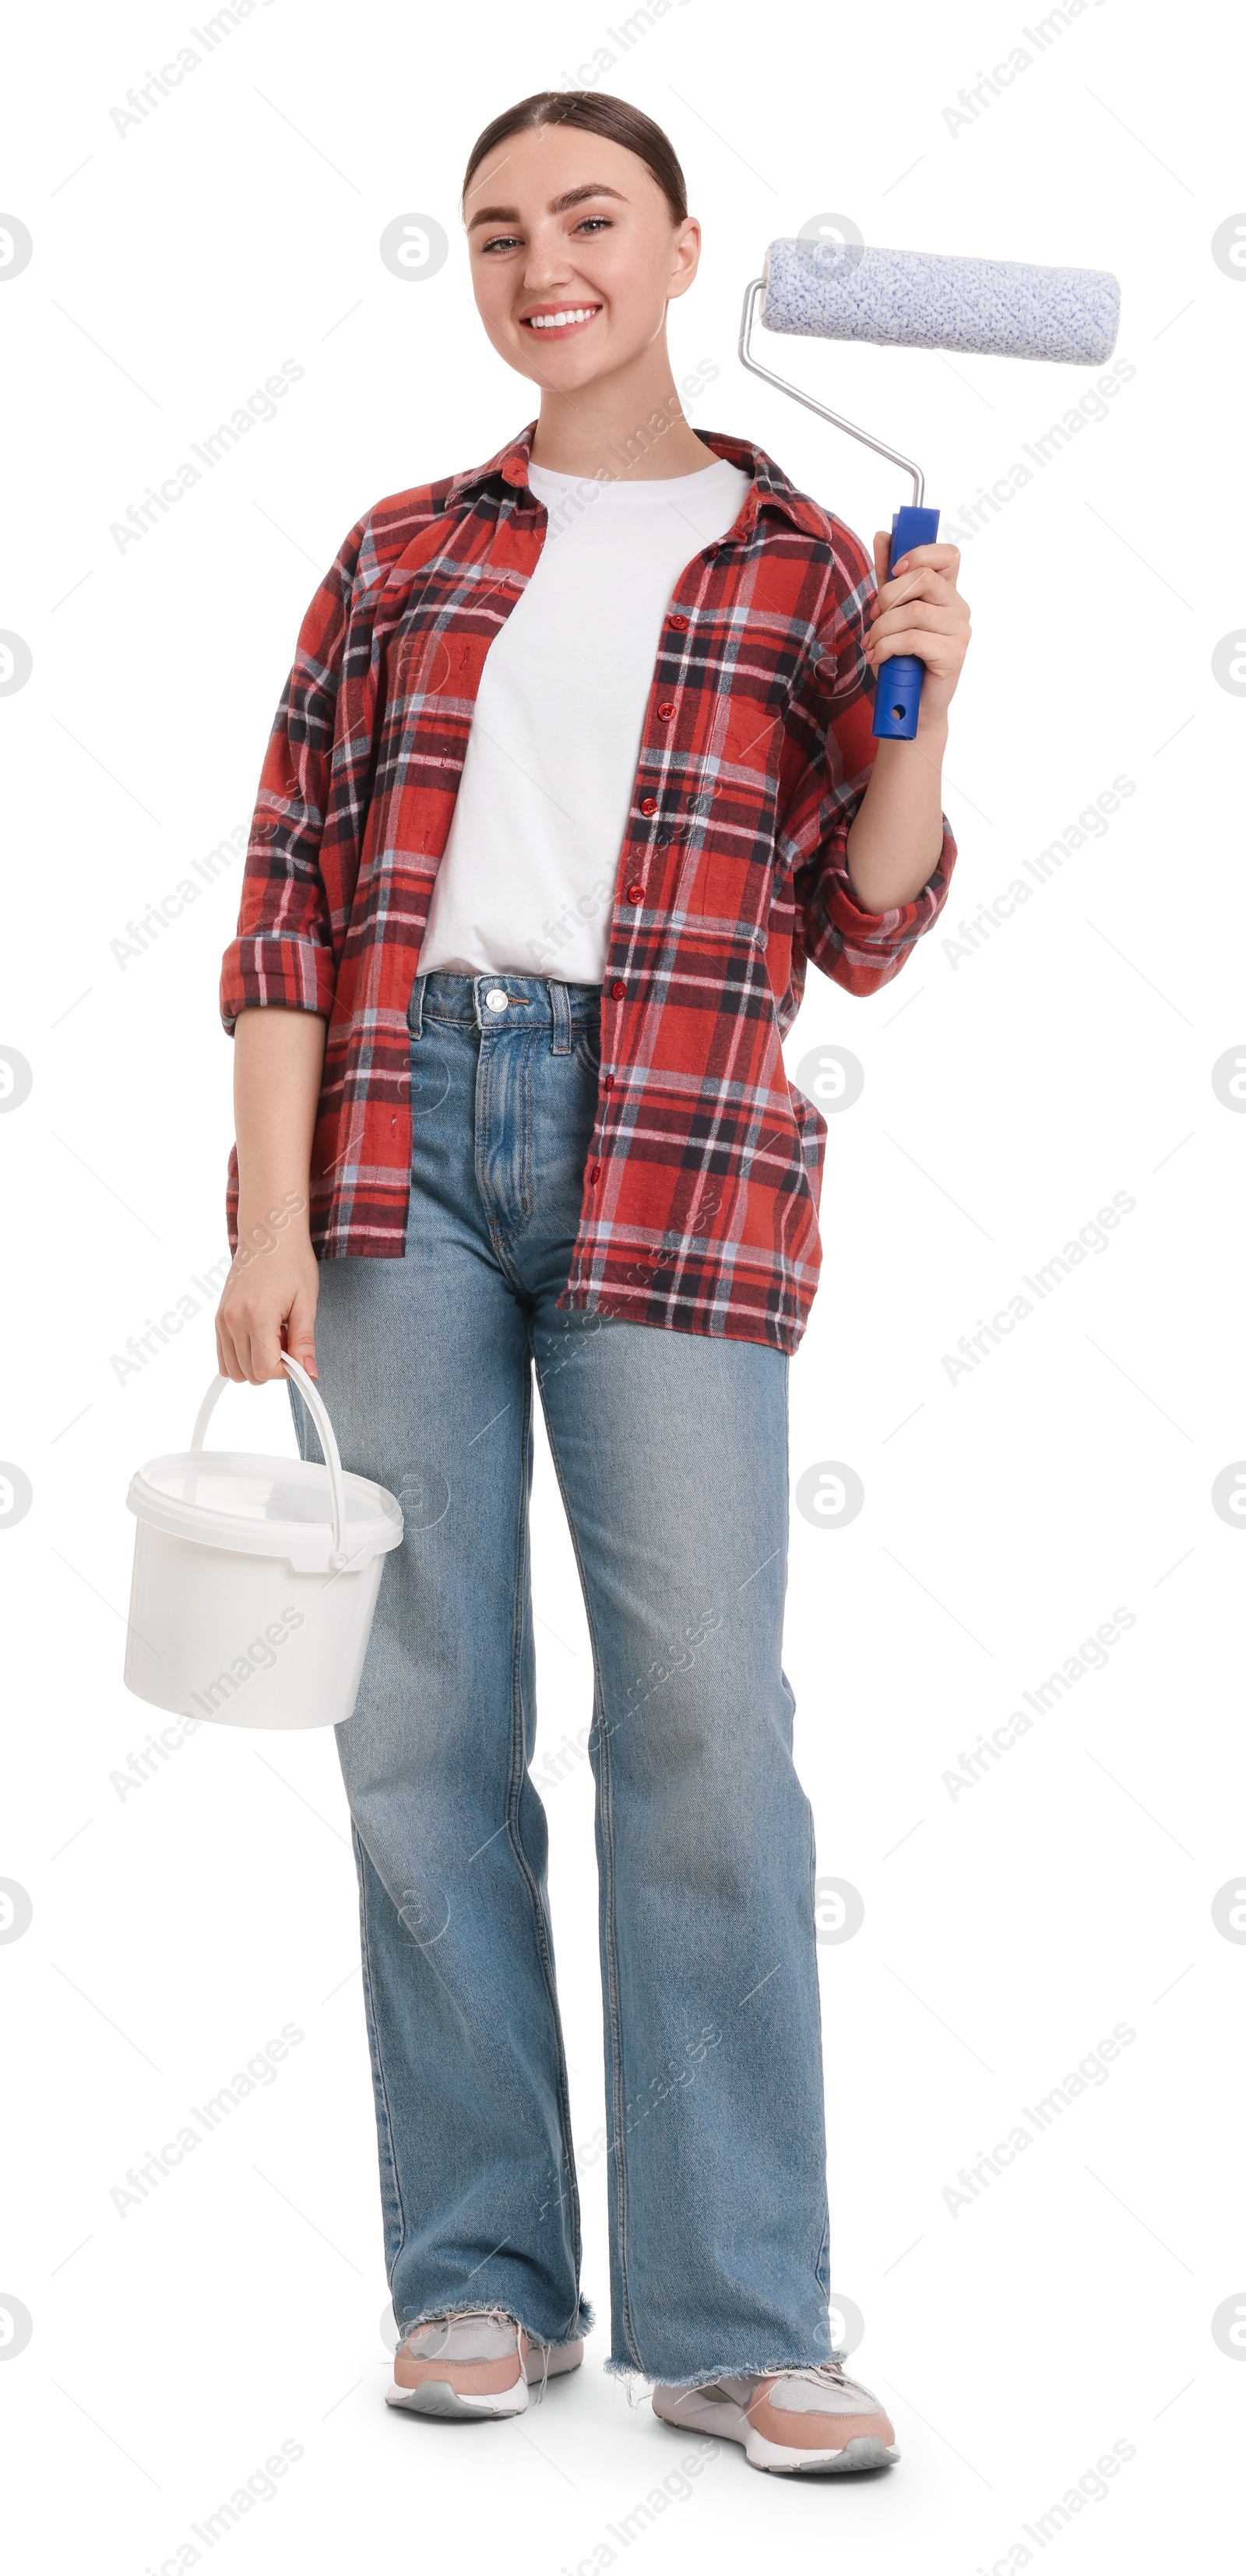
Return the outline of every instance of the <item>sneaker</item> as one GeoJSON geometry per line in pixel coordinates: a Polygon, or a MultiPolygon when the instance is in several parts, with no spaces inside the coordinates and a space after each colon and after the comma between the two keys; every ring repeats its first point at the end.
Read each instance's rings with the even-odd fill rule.
{"type": "Polygon", "coordinates": [[[552,2347],[531,2340],[512,2318],[497,2312],[463,2312],[416,2327],[396,2349],[393,2386],[386,2392],[386,2403],[410,2412],[460,2420],[506,2417],[523,2413],[529,2405],[529,2384],[535,2382],[542,2391],[546,2380],[578,2367],[583,2357],[583,2340],[552,2347]]]}
{"type": "Polygon", "coordinates": [[[655,2386],[651,2400],[654,2413],[673,2426],[740,2442],[754,2468],[786,2473],[847,2472],[889,2465],[899,2458],[892,2425],[877,2400],[864,2386],[847,2378],[838,2360],[815,2366],[760,2375],[725,2376],[694,2389],[655,2386]]]}

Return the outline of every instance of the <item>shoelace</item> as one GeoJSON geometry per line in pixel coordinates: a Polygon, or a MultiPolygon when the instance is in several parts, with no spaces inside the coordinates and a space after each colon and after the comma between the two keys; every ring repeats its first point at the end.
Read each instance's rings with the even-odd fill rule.
{"type": "MultiPolygon", "coordinates": [[[[862,2383],[849,2380],[843,2366],[844,2356],[836,2355],[820,2364],[768,2372],[740,2373],[740,2377],[773,2380],[801,2380],[845,2390],[851,2387],[877,2407],[879,2401],[862,2383]]],[[[633,2379],[629,2373],[626,2384],[629,2406],[639,2402],[633,2395],[633,2379]]],[[[698,2389],[690,2387],[685,2393],[690,2400],[699,2393],[698,2389]]],[[[746,2414],[757,2401],[756,2393],[745,2408],[746,2414]]],[[[720,2386],[720,2381],[700,2385],[712,2387],[720,2386]]]]}
{"type": "Polygon", "coordinates": [[[809,2365],[799,2369],[782,2371],[773,2375],[783,2380],[792,2379],[827,2385],[843,2390],[852,2387],[876,2406],[879,2402],[863,2383],[849,2380],[840,2357],[835,2356],[819,2365],[809,2365]]]}
{"type": "MultiPolygon", "coordinates": [[[[802,2370],[767,2370],[757,2373],[757,2378],[771,2378],[775,2380],[811,2380],[815,2388],[859,2388],[863,2398],[870,2398],[870,2406],[878,2406],[878,2400],[861,2380],[850,2380],[843,2366],[848,2354],[833,2354],[830,2362],[806,2362],[802,2370]]],[[[751,2397],[743,2414],[751,2414],[757,2403],[757,2396],[751,2397]]]]}

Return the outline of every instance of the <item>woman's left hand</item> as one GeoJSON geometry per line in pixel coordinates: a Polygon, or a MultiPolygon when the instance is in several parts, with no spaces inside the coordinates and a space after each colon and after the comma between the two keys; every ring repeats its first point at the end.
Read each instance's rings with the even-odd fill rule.
{"type": "Polygon", "coordinates": [[[919,545],[902,556],[894,574],[889,573],[890,535],[877,531],[873,543],[879,594],[866,642],[866,658],[877,677],[880,664],[898,654],[916,655],[925,666],[919,723],[944,716],[957,686],[971,633],[969,608],[956,587],[961,555],[955,545],[938,543],[919,545]]]}

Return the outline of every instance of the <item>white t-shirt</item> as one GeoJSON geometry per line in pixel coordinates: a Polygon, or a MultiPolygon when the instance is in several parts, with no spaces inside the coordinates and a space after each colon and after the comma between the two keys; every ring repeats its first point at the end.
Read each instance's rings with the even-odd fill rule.
{"type": "Polygon", "coordinates": [[[751,478],[724,459],[695,474],[666,480],[599,483],[530,466],[530,486],[549,512],[549,527],[536,569],[485,658],[449,839],[438,869],[418,970],[543,975],[564,982],[599,984],[604,979],[616,872],[631,802],[662,623],[679,575],[704,545],[726,533],[742,506],[751,478]]]}

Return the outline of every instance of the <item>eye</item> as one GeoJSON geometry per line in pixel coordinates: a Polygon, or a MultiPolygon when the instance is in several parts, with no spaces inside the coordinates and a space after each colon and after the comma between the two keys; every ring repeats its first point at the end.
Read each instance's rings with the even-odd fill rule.
{"type": "Polygon", "coordinates": [[[579,232],[595,232],[600,229],[611,228],[611,219],[604,216],[584,218],[575,228],[579,232]]]}
{"type": "Polygon", "coordinates": [[[505,250],[516,246],[519,237],[515,235],[508,236],[495,236],[482,243],[481,248],[483,255],[499,249],[505,250]]]}

